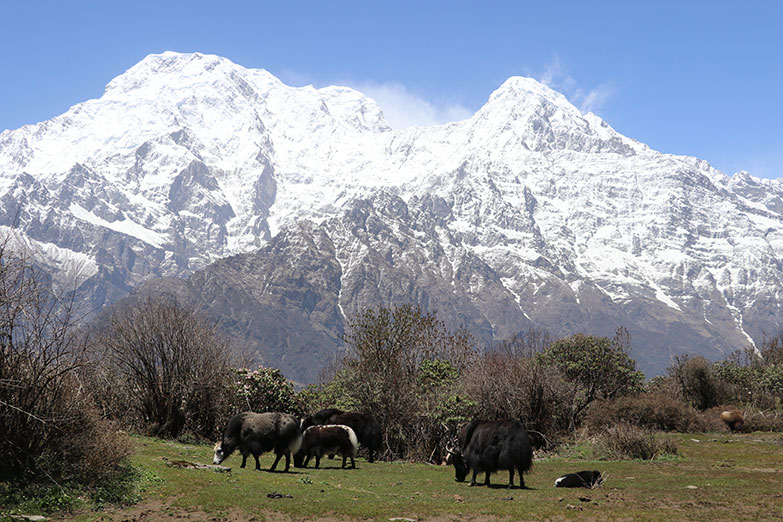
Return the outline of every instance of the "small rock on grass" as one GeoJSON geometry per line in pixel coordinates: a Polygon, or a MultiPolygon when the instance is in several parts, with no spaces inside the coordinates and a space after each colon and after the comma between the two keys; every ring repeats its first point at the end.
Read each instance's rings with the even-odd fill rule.
{"type": "Polygon", "coordinates": [[[269,498],[293,498],[293,496],[289,494],[284,494],[276,492],[274,492],[267,494],[268,499],[269,498]]]}

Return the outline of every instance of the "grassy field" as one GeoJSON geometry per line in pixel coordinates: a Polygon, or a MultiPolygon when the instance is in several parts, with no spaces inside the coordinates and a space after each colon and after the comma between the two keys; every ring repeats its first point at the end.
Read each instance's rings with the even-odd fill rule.
{"type": "MultiPolygon", "coordinates": [[[[651,462],[635,461],[593,461],[582,458],[578,447],[551,458],[537,460],[525,480],[529,489],[507,489],[508,473],[494,474],[491,488],[454,482],[453,468],[406,463],[368,463],[358,458],[356,470],[339,470],[340,459],[322,461],[323,469],[293,469],[290,473],[255,472],[250,460],[246,469],[238,468],[242,458],[235,454],[223,464],[234,468],[228,473],[172,467],[166,463],[175,460],[211,463],[211,447],[188,445],[143,438],[134,439],[138,448],[133,463],[152,472],[153,480],[138,503],[127,508],[77,512],[63,520],[95,521],[100,520],[127,521],[191,520],[220,521],[388,519],[399,517],[420,520],[562,520],[566,519],[703,520],[760,520],[783,519],[783,435],[756,433],[730,436],[726,434],[674,435],[682,456],[672,460],[651,462]],[[598,468],[607,478],[605,485],[595,490],[553,488],[553,481],[562,473],[598,468]],[[268,498],[274,493],[293,497],[268,498]]],[[[265,454],[261,464],[268,467],[273,459],[265,454]]]]}

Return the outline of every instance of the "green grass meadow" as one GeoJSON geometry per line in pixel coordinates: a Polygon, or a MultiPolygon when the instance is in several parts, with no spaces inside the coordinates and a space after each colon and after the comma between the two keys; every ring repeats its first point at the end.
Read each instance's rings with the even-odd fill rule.
{"type": "MultiPolygon", "coordinates": [[[[82,521],[115,520],[131,521],[154,520],[334,520],[357,519],[386,520],[399,517],[420,520],[559,520],[568,519],[699,520],[760,520],[783,519],[783,434],[734,434],[667,435],[679,443],[681,457],[662,461],[601,461],[585,459],[583,447],[566,448],[557,456],[537,460],[525,478],[528,489],[507,489],[508,472],[493,474],[491,488],[455,482],[453,468],[403,462],[367,462],[359,457],[356,470],[340,470],[340,459],[322,460],[322,469],[296,469],[288,473],[256,471],[249,458],[248,467],[240,470],[241,456],[234,454],[225,463],[232,472],[178,468],[166,464],[174,459],[211,464],[212,448],[205,445],[189,445],[146,438],[133,438],[137,448],[132,463],[157,478],[146,487],[137,504],[125,508],[107,507],[97,512],[86,507],[61,519],[82,521]],[[553,482],[558,475],[586,469],[599,469],[606,478],[604,486],[593,490],[553,488],[553,482]],[[270,493],[290,494],[293,498],[267,498],[270,493]]],[[[262,456],[262,466],[269,467],[273,459],[270,454],[262,456]]]]}

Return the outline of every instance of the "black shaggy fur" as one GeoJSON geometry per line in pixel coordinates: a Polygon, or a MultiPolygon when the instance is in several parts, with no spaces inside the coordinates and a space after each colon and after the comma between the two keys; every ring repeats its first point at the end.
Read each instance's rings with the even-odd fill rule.
{"type": "Polygon", "coordinates": [[[304,431],[301,449],[294,456],[294,466],[299,467],[307,467],[311,457],[315,456],[315,468],[319,468],[321,457],[325,454],[340,454],[343,458],[341,467],[345,469],[349,457],[351,461],[351,468],[355,468],[355,458],[358,447],[355,434],[350,427],[331,425],[314,425],[304,431]]]}
{"type": "Polygon", "coordinates": [[[265,452],[275,450],[276,458],[269,471],[274,471],[280,459],[284,455],[286,460],[284,472],[289,470],[291,453],[298,451],[301,444],[301,432],[298,421],[294,416],[275,412],[265,413],[243,412],[231,418],[221,440],[215,447],[215,464],[221,463],[238,448],[243,457],[241,467],[245,468],[248,454],[254,455],[257,470],[260,470],[259,455],[265,452]]]}
{"type": "Polygon", "coordinates": [[[368,449],[369,453],[368,462],[374,462],[375,453],[380,451],[382,444],[382,430],[380,425],[373,416],[365,414],[353,412],[343,412],[340,410],[332,408],[322,410],[302,421],[302,430],[310,426],[320,424],[326,424],[345,425],[351,427],[354,431],[360,444],[368,449]]]}
{"type": "Polygon", "coordinates": [[[301,428],[303,432],[310,426],[316,425],[331,424],[327,421],[334,415],[342,414],[344,411],[336,408],[327,408],[319,411],[311,416],[305,418],[302,422],[301,428]]]}
{"type": "Polygon", "coordinates": [[[456,480],[460,482],[464,481],[469,470],[472,470],[471,486],[475,486],[477,473],[486,473],[484,485],[490,486],[490,474],[499,470],[509,470],[509,488],[514,487],[514,478],[515,468],[519,472],[521,488],[525,488],[523,472],[529,471],[532,465],[532,447],[526,431],[520,422],[512,419],[501,421],[473,421],[462,429],[459,436],[459,450],[451,456],[455,468],[456,480]]]}

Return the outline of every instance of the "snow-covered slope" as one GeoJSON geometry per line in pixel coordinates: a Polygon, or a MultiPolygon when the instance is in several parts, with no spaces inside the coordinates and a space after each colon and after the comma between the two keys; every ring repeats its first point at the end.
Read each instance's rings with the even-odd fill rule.
{"type": "Polygon", "coordinates": [[[0,134],[0,224],[16,230],[61,277],[73,277],[75,263],[82,265],[83,289],[96,308],[117,299],[144,280],[157,276],[186,276],[223,257],[271,248],[278,234],[302,233],[296,224],[305,221],[323,229],[333,246],[340,271],[334,298],[338,312],[333,331],[339,333],[346,315],[360,308],[403,298],[405,291],[382,291],[387,280],[365,275],[387,262],[387,276],[426,307],[450,310],[491,339],[513,334],[532,322],[559,334],[579,329],[604,334],[623,324],[635,334],[637,356],[647,370],[660,371],[673,353],[696,351],[715,357],[777,332],[783,321],[783,182],[757,179],[743,172],[728,178],[700,159],[663,154],[620,134],[594,114],[583,114],[560,94],[529,78],[509,78],[469,120],[392,132],[374,100],[345,87],[289,88],[265,70],[250,70],[214,55],[166,53],[149,56],[108,84],[103,97],[78,104],[60,117],[0,134]],[[460,296],[452,304],[415,293],[429,284],[460,296]],[[360,212],[382,223],[359,234],[355,218],[360,212]]]}

